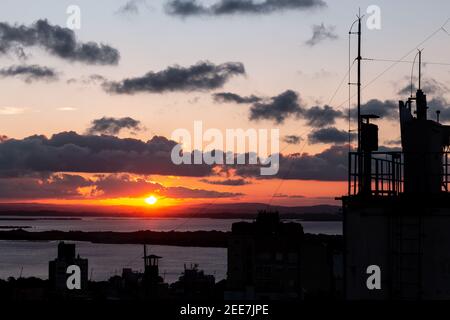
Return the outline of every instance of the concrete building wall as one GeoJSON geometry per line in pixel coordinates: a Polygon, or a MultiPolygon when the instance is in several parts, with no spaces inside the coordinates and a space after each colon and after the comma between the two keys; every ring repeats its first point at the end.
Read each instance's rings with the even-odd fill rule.
{"type": "Polygon", "coordinates": [[[344,210],[345,218],[344,223],[346,252],[345,253],[345,290],[347,299],[450,299],[450,210],[446,208],[436,209],[420,208],[414,209],[410,208],[404,212],[400,212],[391,208],[375,208],[353,209],[348,207],[344,210]],[[369,276],[366,271],[369,265],[378,265],[381,270],[381,290],[368,290],[366,283],[369,276]]]}

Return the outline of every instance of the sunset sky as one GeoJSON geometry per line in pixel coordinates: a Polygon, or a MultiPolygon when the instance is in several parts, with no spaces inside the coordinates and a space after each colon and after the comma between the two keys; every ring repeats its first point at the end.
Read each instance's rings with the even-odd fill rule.
{"type": "MultiPolygon", "coordinates": [[[[442,122],[450,121],[448,104],[450,31],[450,2],[446,0],[420,1],[254,0],[131,0],[71,1],[55,0],[1,0],[0,8],[0,202],[30,202],[76,204],[109,204],[151,206],[164,206],[208,202],[260,202],[291,206],[321,204],[339,204],[333,199],[346,193],[348,88],[346,75],[348,68],[348,31],[360,7],[363,14],[369,5],[380,7],[381,30],[368,30],[363,20],[363,58],[390,61],[363,61],[363,109],[380,115],[380,145],[387,148],[398,148],[397,102],[409,96],[411,69],[417,46],[423,50],[423,86],[432,110],[440,109],[442,122]],[[177,129],[193,130],[194,121],[202,121],[204,128],[216,128],[225,134],[225,129],[279,129],[281,161],[278,176],[264,177],[247,165],[232,167],[200,165],[174,165],[170,159],[171,148],[180,141],[171,141],[171,134],[177,129]],[[73,31],[67,28],[67,7],[77,5],[81,11],[81,28],[73,31]],[[157,201],[144,201],[152,195],[157,201]]],[[[355,57],[356,38],[352,37],[351,57],[355,57]]],[[[356,73],[353,67],[351,74],[354,83],[356,73]]]]}

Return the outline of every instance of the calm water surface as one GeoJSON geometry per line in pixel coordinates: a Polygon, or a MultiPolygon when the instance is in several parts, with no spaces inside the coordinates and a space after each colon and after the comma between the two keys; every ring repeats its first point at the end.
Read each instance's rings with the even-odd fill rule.
{"type": "MultiPolygon", "coordinates": [[[[55,230],[68,231],[72,230],[87,231],[120,231],[124,232],[144,230],[163,231],[184,231],[207,230],[230,231],[232,223],[243,220],[194,218],[166,218],[162,219],[144,218],[102,218],[92,217],[75,220],[53,220],[49,217],[32,217],[33,220],[0,220],[0,226],[29,226],[28,231],[42,231],[55,230]]],[[[48,261],[54,259],[57,254],[57,241],[30,242],[26,241],[0,241],[0,278],[5,279],[10,276],[36,276],[44,279],[48,278],[48,261]]],[[[150,252],[163,257],[160,262],[160,272],[168,283],[175,282],[186,264],[196,263],[208,274],[214,274],[217,280],[225,279],[226,275],[227,250],[223,248],[207,248],[164,246],[149,246],[150,252]]],[[[120,274],[123,267],[128,267],[137,270],[143,270],[143,249],[141,245],[123,244],[96,244],[88,242],[75,242],[79,256],[89,259],[89,271],[91,280],[106,280],[113,275],[120,274]]],[[[312,233],[335,234],[342,234],[342,222],[305,222],[294,220],[303,224],[305,232],[312,233]]],[[[14,219],[18,217],[7,217],[14,219]]]]}

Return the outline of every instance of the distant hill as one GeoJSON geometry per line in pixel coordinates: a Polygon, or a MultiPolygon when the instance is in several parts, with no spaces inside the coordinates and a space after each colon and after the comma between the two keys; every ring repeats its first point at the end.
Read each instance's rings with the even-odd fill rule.
{"type": "Polygon", "coordinates": [[[153,208],[125,206],[87,206],[59,205],[20,203],[14,203],[12,204],[0,204],[0,217],[10,215],[33,216],[72,217],[95,216],[132,216],[137,217],[141,216],[164,217],[182,217],[219,218],[223,219],[230,218],[251,219],[255,217],[259,210],[277,211],[282,218],[287,218],[309,220],[341,220],[341,208],[337,206],[327,205],[303,206],[288,207],[286,206],[274,206],[261,203],[208,203],[179,207],[157,208],[153,208]]]}

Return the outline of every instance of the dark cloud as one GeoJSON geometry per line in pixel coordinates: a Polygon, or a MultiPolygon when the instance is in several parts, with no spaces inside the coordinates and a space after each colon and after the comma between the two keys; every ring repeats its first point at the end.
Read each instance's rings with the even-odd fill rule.
{"type": "Polygon", "coordinates": [[[160,93],[171,91],[200,91],[220,88],[233,76],[245,74],[245,69],[242,63],[236,62],[229,62],[217,65],[207,61],[201,61],[196,64],[186,68],[177,65],[169,67],[167,69],[157,72],[149,72],[142,77],[138,77],[125,79],[119,82],[108,82],[104,84],[104,89],[110,93],[123,94],[133,94],[141,92],[160,93]]]}
{"type": "Polygon", "coordinates": [[[145,0],[129,0],[116,11],[116,14],[128,16],[139,15],[141,6],[147,5],[145,0]]]}
{"type": "Polygon", "coordinates": [[[77,40],[73,31],[69,29],[49,24],[47,20],[38,20],[29,26],[21,25],[11,25],[5,22],[0,22],[0,54],[4,54],[10,51],[18,48],[36,46],[43,48],[49,53],[63,59],[91,64],[108,65],[114,65],[118,63],[120,56],[118,50],[108,45],[91,42],[82,43],[77,40]]]}
{"type": "Polygon", "coordinates": [[[171,159],[172,148],[178,144],[164,137],[156,136],[146,142],[136,139],[127,138],[123,139],[113,136],[103,135],[99,136],[89,135],[80,135],[74,132],[61,132],[49,138],[41,135],[35,135],[20,140],[9,139],[0,143],[0,176],[13,172],[56,172],[125,173],[205,177],[211,174],[212,167],[207,165],[174,165],[171,159]]]}
{"type": "Polygon", "coordinates": [[[401,145],[401,140],[399,137],[398,139],[390,140],[383,141],[385,142],[383,143],[389,146],[394,145],[394,146],[398,146],[401,145]]]}
{"type": "Polygon", "coordinates": [[[103,118],[93,120],[91,127],[87,129],[87,134],[100,134],[117,135],[121,130],[126,129],[133,130],[131,131],[136,132],[142,130],[140,121],[134,119],[130,117],[117,118],[109,117],[101,117],[103,118]]]}
{"type": "Polygon", "coordinates": [[[24,61],[28,60],[30,57],[21,46],[15,46],[12,50],[14,55],[19,59],[19,60],[24,61]]]}
{"type": "Polygon", "coordinates": [[[320,8],[326,6],[325,2],[321,0],[265,0],[261,1],[251,0],[220,0],[208,7],[197,0],[170,0],[166,6],[166,11],[168,14],[185,17],[189,16],[210,15],[218,16],[223,15],[248,14],[267,14],[280,11],[295,10],[304,10],[316,8],[320,8]]]}
{"type": "MultiPolygon", "coordinates": [[[[361,114],[375,114],[385,119],[390,120],[398,120],[398,103],[390,100],[382,101],[374,99],[366,103],[361,106],[361,114]]],[[[436,111],[439,110],[441,112],[439,117],[441,122],[450,121],[450,104],[443,96],[438,98],[428,99],[428,118],[435,120],[436,118],[436,111]]],[[[356,116],[356,111],[355,108],[352,112],[354,117],[356,116]]]]}
{"type": "Polygon", "coordinates": [[[323,22],[322,24],[318,25],[313,25],[312,28],[313,33],[311,38],[305,42],[306,44],[310,46],[314,46],[319,43],[325,40],[329,39],[334,40],[338,38],[338,36],[335,32],[335,26],[325,26],[323,22]]]}
{"type": "Polygon", "coordinates": [[[91,185],[90,181],[78,175],[59,174],[55,174],[48,177],[26,177],[0,178],[0,198],[7,199],[29,199],[52,198],[81,198],[82,196],[79,188],[85,187],[91,185]]]}
{"type": "Polygon", "coordinates": [[[193,16],[209,14],[208,8],[199,3],[195,0],[172,0],[166,3],[166,13],[173,15],[182,16],[184,17],[189,16],[193,16]]]}
{"type": "MultiPolygon", "coordinates": [[[[117,174],[124,173],[143,175],[155,174],[161,175],[203,177],[214,182],[214,167],[205,164],[193,165],[174,165],[170,155],[176,142],[157,136],[146,142],[140,140],[127,138],[123,139],[113,136],[102,135],[98,136],[91,136],[80,135],[74,132],[62,132],[49,138],[37,135],[18,140],[14,139],[9,139],[0,143],[0,177],[20,177],[35,173],[43,174],[61,172],[69,173],[73,172],[96,173],[102,174],[113,173],[117,174]]],[[[309,165],[305,170],[311,167],[312,173],[304,172],[295,174],[294,177],[312,176],[317,171],[312,165],[313,159],[323,159],[328,154],[323,153],[314,156],[302,155],[299,161],[296,156],[281,156],[280,165],[280,171],[284,172],[289,167],[291,162],[309,165]]],[[[233,168],[237,171],[235,180],[240,178],[245,179],[247,174],[260,175],[261,165],[220,166],[224,169],[233,168]]],[[[323,178],[335,168],[330,164],[324,172],[323,178]]],[[[317,164],[322,165],[324,160],[319,160],[317,164]]],[[[242,183],[228,181],[225,183],[242,183]]],[[[279,173],[276,177],[284,177],[279,173]]],[[[336,176],[331,175],[332,181],[336,176]]]]}
{"type": "Polygon", "coordinates": [[[131,176],[127,174],[113,174],[109,175],[103,175],[91,183],[95,187],[94,192],[96,197],[112,198],[119,197],[144,197],[151,193],[159,196],[173,198],[226,198],[243,195],[240,193],[220,192],[216,191],[200,189],[193,189],[179,186],[171,187],[166,187],[158,183],[152,181],[145,177],[141,177],[131,176]]]}
{"type": "Polygon", "coordinates": [[[428,106],[429,108],[428,113],[428,117],[433,120],[436,120],[437,116],[436,111],[440,110],[440,122],[446,122],[450,121],[450,102],[445,99],[446,98],[441,97],[439,98],[434,98],[428,101],[428,106]]]}
{"type": "Polygon", "coordinates": [[[202,179],[199,181],[209,184],[216,185],[235,186],[240,186],[250,184],[250,181],[240,178],[236,179],[233,179],[217,180],[202,179]]]}
{"type": "Polygon", "coordinates": [[[128,174],[111,174],[107,175],[98,175],[96,180],[92,182],[93,189],[91,196],[100,197],[116,198],[117,197],[129,197],[133,198],[138,197],[144,197],[151,193],[153,193],[164,188],[161,184],[153,182],[145,177],[137,176],[132,176],[128,174]]]}
{"type": "Polygon", "coordinates": [[[84,85],[97,84],[103,84],[107,79],[101,75],[97,74],[93,74],[86,77],[83,77],[79,79],[73,78],[68,79],[66,82],[68,84],[75,84],[79,83],[84,85]]]}
{"type": "Polygon", "coordinates": [[[303,106],[301,106],[299,101],[299,97],[297,93],[291,90],[288,90],[276,96],[272,97],[266,102],[258,102],[253,104],[250,109],[250,120],[271,120],[279,124],[283,123],[285,119],[291,116],[299,117],[304,111],[303,106]]]}
{"type": "Polygon", "coordinates": [[[338,118],[344,118],[345,116],[342,111],[335,110],[330,106],[326,105],[322,107],[316,106],[312,107],[304,111],[303,117],[307,120],[307,124],[312,127],[322,127],[326,126],[333,125],[338,118]]]}
{"type": "Polygon", "coordinates": [[[244,195],[241,193],[221,192],[209,190],[197,189],[191,189],[183,187],[171,187],[164,190],[160,193],[167,197],[172,198],[231,198],[238,197],[244,195]]]}
{"type": "Polygon", "coordinates": [[[308,141],[311,143],[322,143],[339,144],[343,144],[348,143],[349,136],[347,131],[343,130],[339,130],[334,127],[326,127],[328,128],[323,128],[315,130],[308,135],[308,141]]]}
{"type": "Polygon", "coordinates": [[[293,145],[299,144],[302,140],[303,139],[299,136],[295,135],[288,135],[283,137],[283,142],[287,143],[288,144],[295,144],[293,145]]]}
{"type": "MultiPolygon", "coordinates": [[[[90,136],[80,135],[74,132],[62,132],[49,138],[37,135],[18,140],[14,139],[3,139],[0,143],[0,179],[13,179],[0,182],[0,196],[5,188],[10,187],[5,194],[13,195],[15,190],[19,190],[23,187],[24,193],[28,188],[42,186],[45,198],[60,187],[54,188],[55,183],[62,186],[63,182],[52,176],[52,173],[95,173],[97,178],[70,180],[77,182],[74,188],[61,188],[61,192],[72,197],[91,195],[97,197],[114,197],[128,194],[139,197],[152,192],[161,196],[180,197],[232,197],[240,195],[233,193],[217,194],[213,191],[190,191],[180,188],[172,189],[156,184],[144,176],[153,174],[161,175],[201,177],[204,182],[214,185],[242,185],[248,183],[250,178],[263,179],[290,179],[336,181],[347,180],[347,164],[348,145],[334,145],[316,154],[307,153],[286,155],[280,154],[279,170],[277,174],[272,176],[261,176],[261,165],[223,165],[219,167],[204,165],[173,165],[170,156],[171,152],[176,143],[163,137],[154,137],[147,142],[129,138],[123,139],[113,136],[90,136]],[[226,179],[223,174],[229,174],[226,179]]],[[[399,148],[380,147],[380,151],[391,151],[399,148]]],[[[343,132],[344,136],[346,141],[347,133],[343,132]]],[[[27,191],[27,197],[32,193],[27,191]]],[[[67,176],[63,181],[68,181],[67,176]]]]}
{"type": "MultiPolygon", "coordinates": [[[[434,79],[423,79],[421,85],[421,87],[425,94],[430,95],[442,95],[448,92],[449,90],[448,86],[445,84],[434,79]]],[[[407,96],[405,95],[410,96],[411,92],[411,84],[409,83],[406,85],[398,91],[398,95],[407,96]]],[[[417,78],[413,78],[412,91],[412,93],[414,96],[417,89],[416,84],[418,80],[417,78]]]]}
{"type": "MultiPolygon", "coordinates": [[[[428,113],[428,117],[433,120],[437,119],[436,111],[440,110],[440,122],[445,122],[450,121],[450,102],[446,98],[442,97],[449,92],[449,88],[446,84],[441,82],[434,79],[423,79],[422,82],[421,87],[424,92],[427,96],[428,106],[429,108],[428,113]],[[430,96],[435,96],[431,98],[430,96]]],[[[411,87],[410,82],[397,93],[400,95],[409,97],[411,93],[411,87]]],[[[412,92],[414,97],[417,89],[416,84],[419,79],[415,78],[413,79],[412,92]]],[[[393,114],[397,115],[396,113],[393,114]]],[[[414,103],[413,106],[414,109],[414,103]]]]}
{"type": "Polygon", "coordinates": [[[0,70],[0,77],[18,77],[29,83],[36,81],[47,81],[56,80],[58,77],[56,72],[54,69],[37,65],[16,65],[1,69],[0,70]]]}
{"type": "Polygon", "coordinates": [[[222,92],[220,93],[215,93],[214,92],[213,97],[216,102],[222,103],[226,103],[231,102],[239,104],[248,104],[258,102],[262,100],[262,98],[253,95],[245,97],[246,96],[241,96],[237,94],[228,92],[222,92]]]}
{"type": "MultiPolygon", "coordinates": [[[[379,116],[382,118],[390,120],[394,120],[398,119],[398,103],[391,100],[381,101],[377,99],[373,99],[361,105],[361,115],[368,114],[374,114],[379,116]]],[[[352,108],[352,117],[355,119],[357,112],[356,108],[352,108]]]]}
{"type": "Polygon", "coordinates": [[[276,193],[272,196],[275,198],[305,198],[305,196],[301,195],[289,195],[280,193],[276,193]]]}
{"type": "Polygon", "coordinates": [[[383,152],[401,152],[402,150],[403,149],[399,146],[395,146],[391,147],[387,146],[379,146],[378,150],[376,151],[383,152]]]}
{"type": "Polygon", "coordinates": [[[161,197],[180,198],[221,198],[236,197],[243,194],[238,193],[222,192],[200,189],[192,189],[184,187],[165,187],[144,177],[138,176],[131,176],[127,174],[121,174],[99,175],[94,177],[88,178],[72,174],[57,173],[46,176],[31,176],[8,178],[0,178],[0,199],[7,199],[102,199],[122,197],[136,198],[141,197],[145,197],[152,193],[161,197]]]}
{"type": "Polygon", "coordinates": [[[253,95],[247,96],[241,96],[237,94],[228,92],[218,93],[213,94],[214,101],[221,103],[226,102],[231,102],[239,104],[251,104],[250,113],[250,120],[272,120],[278,123],[283,123],[285,119],[292,116],[305,119],[308,125],[314,127],[322,127],[334,124],[337,119],[345,117],[344,113],[327,105],[322,107],[315,106],[308,109],[302,105],[298,94],[290,89],[276,96],[268,98],[253,95]]]}
{"type": "Polygon", "coordinates": [[[276,175],[270,176],[261,176],[259,165],[242,165],[233,167],[235,174],[244,178],[273,179],[277,179],[296,180],[294,179],[307,180],[336,181],[343,181],[347,179],[348,153],[348,146],[344,145],[337,145],[329,148],[315,155],[311,155],[306,153],[300,154],[280,155],[280,170],[276,175]]]}

